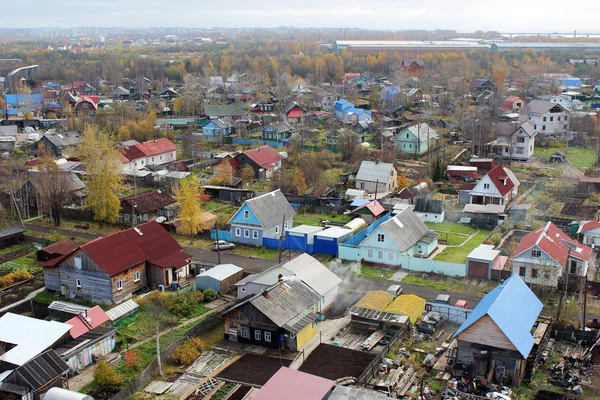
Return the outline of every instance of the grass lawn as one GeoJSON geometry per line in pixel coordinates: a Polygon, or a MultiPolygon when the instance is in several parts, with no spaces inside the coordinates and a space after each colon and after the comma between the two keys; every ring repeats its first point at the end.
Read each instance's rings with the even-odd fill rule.
{"type": "Polygon", "coordinates": [[[468,241],[464,245],[460,247],[448,247],[439,254],[434,258],[435,260],[442,261],[458,263],[465,263],[467,255],[474,249],[480,245],[485,239],[489,235],[489,231],[482,230],[476,234],[468,241]]]}
{"type": "Polygon", "coordinates": [[[316,213],[318,214],[308,213],[298,213],[294,218],[294,226],[303,225],[312,225],[321,226],[321,222],[324,220],[328,220],[332,222],[344,224],[350,222],[351,218],[349,215],[341,214],[340,213],[332,214],[316,213]]]}
{"type": "MultiPolygon", "coordinates": [[[[457,279],[449,277],[445,277],[439,280],[428,278],[422,278],[414,274],[409,274],[402,279],[402,284],[409,284],[418,286],[427,287],[438,290],[459,293],[466,293],[482,296],[494,288],[494,284],[476,286],[463,283],[457,279]]],[[[450,301],[455,302],[460,298],[452,298],[450,301]]]]}
{"type": "Polygon", "coordinates": [[[453,245],[453,246],[462,244],[462,243],[470,236],[462,234],[434,231],[440,235],[439,239],[443,240],[447,240],[447,244],[449,245],[453,245]]]}
{"type": "Polygon", "coordinates": [[[365,265],[361,265],[361,275],[367,278],[372,279],[385,280],[389,280],[393,275],[396,271],[375,268],[365,265]]]}
{"type": "MultiPolygon", "coordinates": [[[[596,158],[596,150],[592,148],[580,148],[570,147],[568,151],[567,158],[570,164],[577,167],[591,167],[594,165],[596,158]]],[[[537,159],[544,162],[549,162],[550,156],[554,153],[559,151],[565,153],[566,149],[565,147],[552,147],[546,148],[536,147],[534,153],[537,159]]]]}
{"type": "Polygon", "coordinates": [[[425,222],[425,225],[429,228],[437,232],[446,232],[464,234],[469,235],[473,234],[478,230],[468,225],[457,223],[448,222],[438,223],[425,222]]]}
{"type": "Polygon", "coordinates": [[[254,257],[264,259],[271,260],[278,256],[280,250],[276,249],[270,249],[262,247],[248,246],[236,244],[236,248],[232,251],[235,255],[247,257],[254,257]]]}

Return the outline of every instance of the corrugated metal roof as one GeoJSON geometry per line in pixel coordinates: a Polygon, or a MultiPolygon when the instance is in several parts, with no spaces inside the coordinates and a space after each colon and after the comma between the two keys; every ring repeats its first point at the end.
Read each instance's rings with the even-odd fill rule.
{"type": "Polygon", "coordinates": [[[281,191],[278,189],[269,193],[247,200],[246,203],[250,208],[264,229],[268,229],[282,224],[284,215],[286,220],[290,219],[297,214],[296,213],[287,200],[281,191]]]}
{"type": "Polygon", "coordinates": [[[336,386],[332,393],[328,398],[328,400],[389,400],[389,397],[374,391],[357,387],[340,386],[336,386]]]}
{"type": "Polygon", "coordinates": [[[54,350],[50,350],[34,358],[15,370],[17,382],[18,384],[22,385],[26,384],[30,386],[36,391],[69,371],[70,367],[58,356],[54,350]]]}
{"type": "Polygon", "coordinates": [[[279,400],[285,398],[285,400],[301,400],[324,399],[335,385],[334,381],[285,367],[281,367],[252,398],[254,400],[279,400]]]}
{"type": "Polygon", "coordinates": [[[130,314],[139,308],[139,304],[132,299],[126,301],[111,309],[106,312],[110,319],[113,322],[121,318],[126,315],[130,314]]]}
{"type": "Polygon", "coordinates": [[[494,245],[481,244],[476,248],[472,251],[471,251],[467,257],[467,259],[474,259],[479,260],[492,261],[500,254],[500,250],[494,250],[494,245]]]}
{"type": "Polygon", "coordinates": [[[343,281],[339,277],[332,272],[320,262],[313,257],[305,253],[304,253],[283,265],[283,267],[290,271],[319,294],[323,296],[332,289],[339,285],[343,281]]]}
{"type": "Polygon", "coordinates": [[[400,314],[407,315],[413,325],[418,320],[425,310],[426,300],[420,297],[413,294],[399,295],[389,306],[384,309],[384,312],[395,314],[400,314]]]}
{"type": "Polygon", "coordinates": [[[414,210],[416,212],[427,213],[442,214],[445,210],[445,205],[443,200],[435,200],[422,197],[416,198],[414,210]]]}
{"type": "Polygon", "coordinates": [[[243,270],[242,268],[232,264],[220,264],[198,275],[202,277],[207,276],[205,277],[210,277],[219,281],[226,279],[235,274],[243,270]]]}
{"type": "Polygon", "coordinates": [[[348,315],[355,316],[376,321],[390,322],[398,324],[406,324],[409,320],[409,316],[397,314],[381,311],[368,309],[360,307],[354,306],[347,311],[348,315]]]}
{"type": "Polygon", "coordinates": [[[496,287],[482,299],[455,333],[454,338],[484,316],[488,315],[526,360],[535,341],[530,331],[544,306],[519,276],[514,274],[502,284],[496,287]]]}
{"type": "Polygon", "coordinates": [[[391,294],[381,290],[374,290],[366,293],[354,306],[371,310],[379,311],[383,311],[394,300],[394,296],[391,294]]]}
{"type": "Polygon", "coordinates": [[[379,228],[385,232],[388,236],[398,247],[399,251],[405,251],[415,246],[418,241],[424,239],[430,240],[438,236],[432,236],[432,232],[427,228],[423,222],[411,209],[408,208],[401,211],[387,221],[381,224],[379,228]]]}
{"type": "Polygon", "coordinates": [[[308,225],[300,225],[293,228],[287,230],[288,233],[309,234],[318,232],[324,230],[324,228],[323,227],[308,225]]]}
{"type": "Polygon", "coordinates": [[[59,301],[53,301],[48,307],[48,309],[78,315],[90,308],[88,307],[78,304],[59,301]]]}
{"type": "Polygon", "coordinates": [[[391,175],[392,169],[394,166],[393,164],[389,163],[370,161],[366,160],[362,162],[358,172],[356,176],[356,181],[362,180],[362,181],[386,183],[391,175]]]}

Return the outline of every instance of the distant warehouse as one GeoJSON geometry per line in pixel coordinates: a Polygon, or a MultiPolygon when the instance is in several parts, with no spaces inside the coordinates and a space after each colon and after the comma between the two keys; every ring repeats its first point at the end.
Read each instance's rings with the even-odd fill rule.
{"type": "Polygon", "coordinates": [[[491,48],[492,52],[503,52],[515,50],[522,50],[531,49],[535,51],[564,50],[577,50],[600,51],[600,43],[586,42],[503,42],[499,43],[492,43],[491,48]]]}
{"type": "Polygon", "coordinates": [[[335,45],[336,52],[346,50],[354,54],[377,54],[382,52],[388,54],[412,55],[410,56],[423,55],[429,53],[464,53],[472,51],[489,51],[490,46],[476,41],[464,40],[442,41],[372,41],[350,40],[336,40],[335,45]]]}

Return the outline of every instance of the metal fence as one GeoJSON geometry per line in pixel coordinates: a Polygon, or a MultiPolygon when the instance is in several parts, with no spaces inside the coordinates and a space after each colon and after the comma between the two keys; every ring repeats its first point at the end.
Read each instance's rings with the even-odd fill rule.
{"type": "Polygon", "coordinates": [[[444,319],[449,321],[454,322],[461,324],[465,321],[472,311],[472,310],[461,307],[444,304],[435,303],[428,302],[426,305],[426,310],[441,313],[444,319]]]}

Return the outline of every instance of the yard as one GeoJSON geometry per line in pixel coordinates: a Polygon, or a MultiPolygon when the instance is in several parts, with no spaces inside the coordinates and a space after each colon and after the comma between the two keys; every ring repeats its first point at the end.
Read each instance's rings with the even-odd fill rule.
{"type": "Polygon", "coordinates": [[[433,230],[437,232],[444,232],[462,234],[469,235],[474,234],[478,230],[468,225],[458,223],[448,222],[437,223],[425,222],[425,224],[428,228],[433,230]]]}
{"type": "Polygon", "coordinates": [[[385,280],[389,280],[393,275],[396,271],[392,270],[375,268],[365,265],[361,265],[361,275],[366,278],[370,279],[385,280]]]}
{"type": "Polygon", "coordinates": [[[309,225],[320,226],[322,225],[322,221],[327,220],[334,223],[345,224],[351,221],[351,216],[340,213],[334,212],[329,214],[321,213],[302,213],[302,211],[294,217],[294,226],[303,225],[309,225]]]}
{"type": "Polygon", "coordinates": [[[570,165],[587,168],[593,166],[596,160],[596,150],[592,148],[569,147],[568,154],[565,146],[557,146],[546,148],[536,146],[535,151],[535,157],[540,161],[548,163],[551,155],[556,152],[561,152],[566,153],[570,165]]]}
{"type": "Polygon", "coordinates": [[[346,377],[353,377],[358,378],[373,359],[374,355],[370,353],[348,349],[332,345],[320,344],[308,357],[299,369],[301,371],[328,379],[334,380],[346,377]]]}
{"type": "Polygon", "coordinates": [[[238,244],[236,244],[236,248],[232,251],[236,255],[246,257],[252,257],[264,259],[268,260],[272,260],[276,258],[279,253],[279,249],[269,249],[264,247],[260,247],[238,244]]]}
{"type": "Polygon", "coordinates": [[[221,372],[217,377],[221,378],[249,384],[262,386],[283,366],[289,366],[292,362],[289,360],[247,353],[221,372]]]}
{"type": "Polygon", "coordinates": [[[486,239],[490,232],[486,230],[481,230],[474,235],[467,241],[463,245],[455,247],[448,247],[444,249],[441,253],[437,255],[434,259],[438,261],[442,261],[458,263],[465,263],[467,255],[473,250],[477,247],[486,239]]]}

